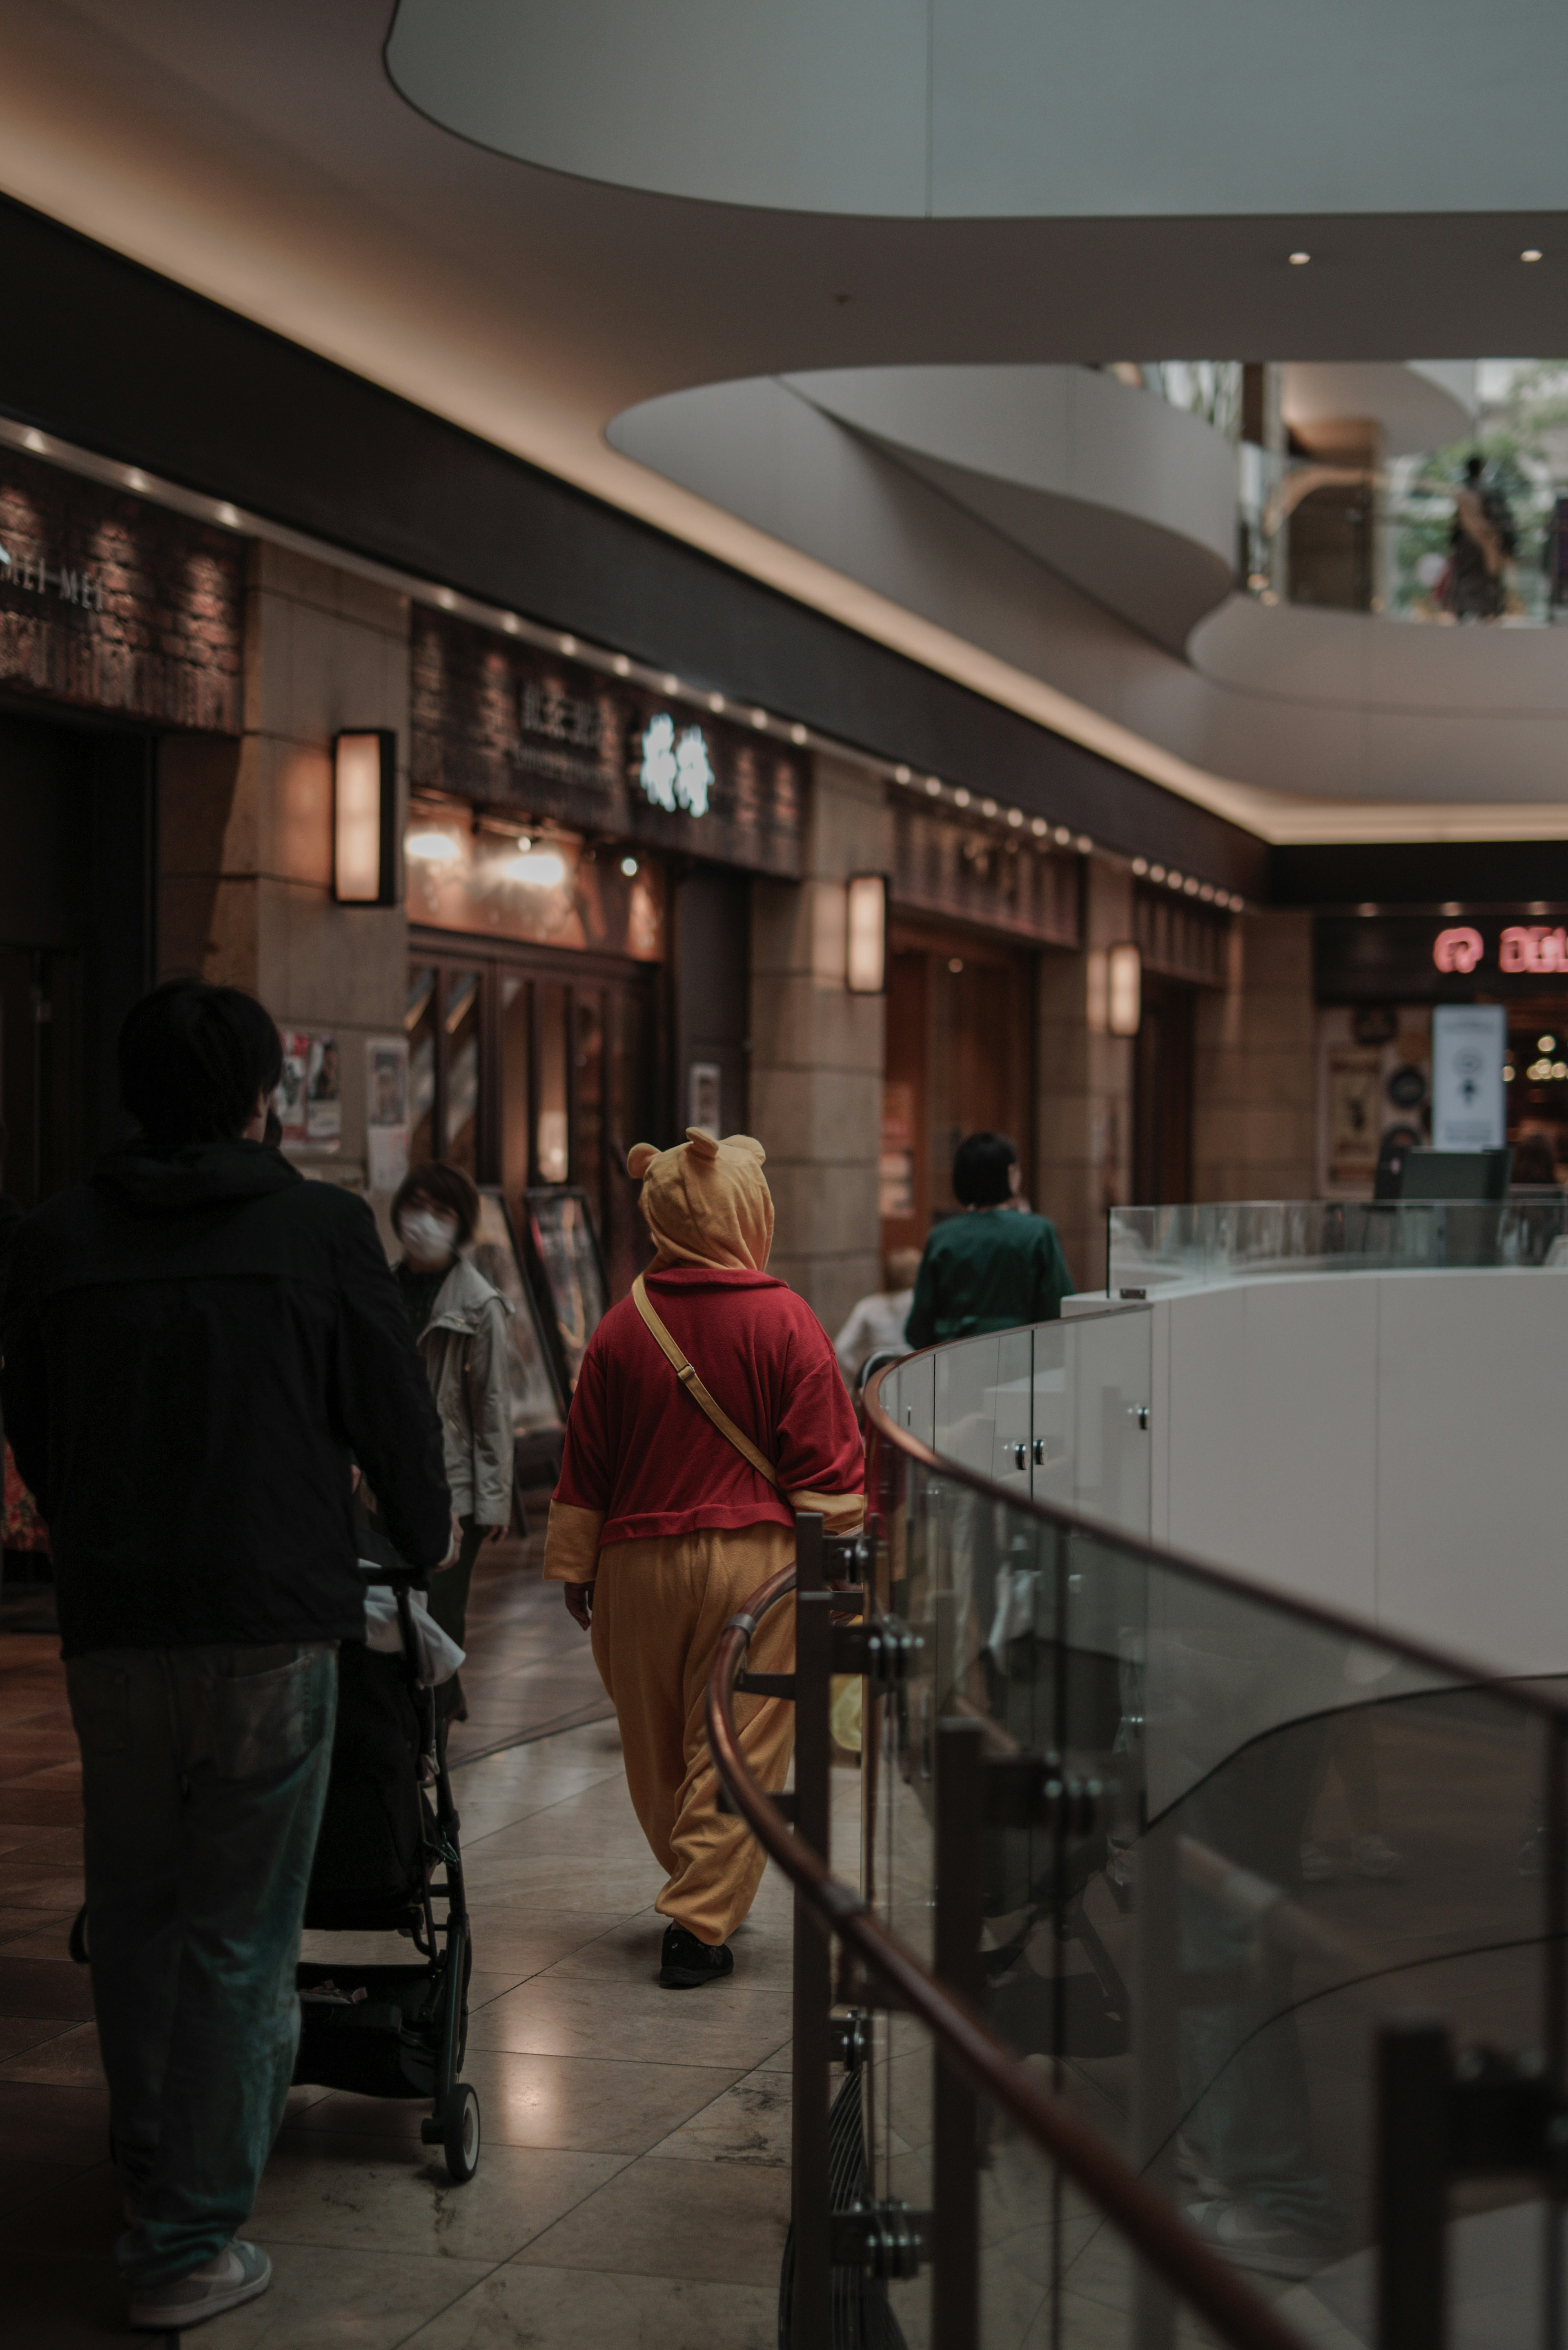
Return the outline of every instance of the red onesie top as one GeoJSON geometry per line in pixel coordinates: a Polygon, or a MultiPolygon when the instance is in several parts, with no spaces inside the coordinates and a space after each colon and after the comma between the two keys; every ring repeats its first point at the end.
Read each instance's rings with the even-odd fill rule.
{"type": "Polygon", "coordinates": [[[774,1489],[734,1449],[686,1392],[629,1296],[608,1310],[587,1345],[569,1413],[556,1503],[604,1515],[598,1545],[708,1529],[794,1523],[789,1498],[808,1508],[815,1496],[860,1496],[866,1465],[859,1430],[828,1336],[808,1305],[781,1281],[750,1270],[661,1269],[645,1277],[649,1300],[715,1399],[774,1466],[781,1484],[774,1489]]]}

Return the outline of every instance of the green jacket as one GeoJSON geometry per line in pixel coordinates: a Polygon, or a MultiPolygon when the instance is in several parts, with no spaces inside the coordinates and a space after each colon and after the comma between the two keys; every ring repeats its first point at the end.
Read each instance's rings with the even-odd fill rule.
{"type": "Polygon", "coordinates": [[[1054,1224],[1044,1217],[997,1208],[971,1210],[944,1221],[934,1229],[924,1250],[904,1335],[910,1347],[919,1348],[961,1336],[1016,1327],[1059,1317],[1062,1299],[1075,1288],[1054,1224]]]}

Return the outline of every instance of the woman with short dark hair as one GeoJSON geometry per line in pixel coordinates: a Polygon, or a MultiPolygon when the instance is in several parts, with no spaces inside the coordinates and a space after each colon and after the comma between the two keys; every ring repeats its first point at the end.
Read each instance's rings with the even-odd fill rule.
{"type": "MultiPolygon", "coordinates": [[[[512,1306],[464,1254],[475,1236],[480,1210],[479,1195],[466,1172],[446,1162],[431,1161],[411,1168],[392,1201],[392,1222],[405,1253],[394,1269],[441,1419],[448,1481],[463,1534],[457,1563],[431,1583],[428,1597],[431,1615],[460,1647],[466,1644],[466,1605],[472,1571],[482,1543],[501,1541],[512,1521],[514,1440],[505,1326],[512,1306]]],[[[442,1715],[467,1716],[460,1678],[454,1675],[437,1693],[442,1715]]]]}
{"type": "Polygon", "coordinates": [[[1049,1220],[1012,1206],[1020,1180],[1016,1147],[1008,1136],[981,1130],[963,1139],[955,1155],[951,1184],[965,1213],[946,1218],[934,1228],[922,1256],[905,1335],[910,1347],[919,1348],[958,1337],[1022,1326],[1059,1317],[1062,1300],[1075,1287],[1054,1226],[1049,1220]]]}

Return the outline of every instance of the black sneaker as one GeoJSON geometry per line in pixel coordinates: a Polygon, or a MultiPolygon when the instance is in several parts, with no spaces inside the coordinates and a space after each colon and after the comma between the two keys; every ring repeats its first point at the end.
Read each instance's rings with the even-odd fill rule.
{"type": "Polygon", "coordinates": [[[697,1988],[727,1976],[733,1971],[733,1955],[728,1945],[708,1946],[684,1928],[673,1922],[667,1927],[663,1939],[659,1982],[668,1988],[697,1988]]]}

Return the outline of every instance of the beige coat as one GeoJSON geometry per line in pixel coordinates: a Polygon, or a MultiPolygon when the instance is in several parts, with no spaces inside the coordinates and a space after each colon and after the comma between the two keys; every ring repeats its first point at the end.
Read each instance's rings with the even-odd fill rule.
{"type": "Polygon", "coordinates": [[[509,1379],[506,1322],[514,1308],[472,1263],[459,1256],[443,1283],[420,1344],[441,1424],[446,1471],[454,1512],[486,1526],[507,1524],[512,1516],[514,1431],[509,1379]]]}

